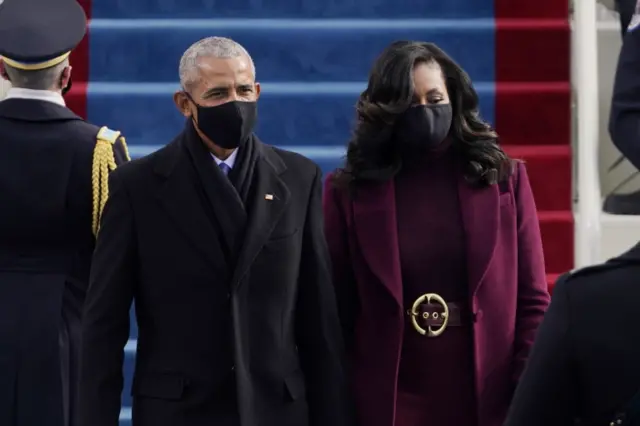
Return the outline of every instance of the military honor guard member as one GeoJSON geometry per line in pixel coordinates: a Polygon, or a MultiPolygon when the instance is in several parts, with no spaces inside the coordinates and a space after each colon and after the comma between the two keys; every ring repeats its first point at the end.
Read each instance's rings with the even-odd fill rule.
{"type": "Polygon", "coordinates": [[[0,73],[12,86],[0,104],[0,426],[72,426],[76,399],[80,322],[96,235],[102,209],[108,195],[107,178],[110,171],[129,158],[124,139],[118,132],[88,124],[66,107],[62,95],[71,83],[70,51],[80,42],[86,32],[86,18],[82,9],[75,0],[0,0],[0,73]]]}
{"type": "Polygon", "coordinates": [[[602,264],[583,268],[561,276],[555,286],[551,304],[537,335],[527,367],[516,390],[505,426],[598,426],[602,425],[621,426],[640,425],[640,318],[638,314],[640,263],[640,242],[626,252],[602,264]]]}

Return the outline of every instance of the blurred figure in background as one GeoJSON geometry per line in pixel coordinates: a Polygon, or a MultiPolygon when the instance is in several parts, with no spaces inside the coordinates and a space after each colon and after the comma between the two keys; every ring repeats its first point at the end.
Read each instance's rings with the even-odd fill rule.
{"type": "Polygon", "coordinates": [[[632,18],[636,11],[637,6],[636,4],[636,0],[616,0],[616,9],[620,16],[621,32],[623,36],[627,31],[628,28],[631,23],[632,18]]]}
{"type": "Polygon", "coordinates": [[[87,123],[66,107],[62,94],[71,85],[72,70],[68,59],[70,52],[85,35],[86,19],[82,9],[75,0],[5,0],[0,7],[0,75],[12,85],[0,103],[0,281],[0,426],[72,426],[77,394],[80,319],[88,283],[92,254],[102,208],[107,196],[107,173],[127,157],[124,141],[116,132],[87,123]]]}
{"type": "Polygon", "coordinates": [[[611,11],[618,13],[621,33],[623,37],[626,32],[636,8],[636,0],[599,0],[597,1],[611,11]]]}
{"type": "Polygon", "coordinates": [[[389,46],[372,66],[368,86],[357,103],[358,123],[348,149],[346,166],[327,178],[324,200],[325,228],[334,268],[334,282],[351,365],[360,425],[373,426],[498,426],[503,423],[511,397],[549,300],[538,219],[525,165],[508,157],[499,145],[497,133],[479,117],[477,94],[468,76],[453,60],[432,43],[398,41],[389,46]]]}
{"type": "MultiPolygon", "coordinates": [[[[612,141],[622,154],[636,169],[640,170],[640,34],[637,28],[640,23],[640,1],[634,1],[633,8],[634,12],[628,21],[628,27],[623,27],[626,31],[618,61],[614,83],[609,122],[609,131],[612,141]]],[[[607,213],[633,215],[640,215],[640,190],[627,194],[619,194],[611,195],[605,200],[604,209],[607,213]]],[[[615,164],[619,164],[620,160],[615,164]]]]}

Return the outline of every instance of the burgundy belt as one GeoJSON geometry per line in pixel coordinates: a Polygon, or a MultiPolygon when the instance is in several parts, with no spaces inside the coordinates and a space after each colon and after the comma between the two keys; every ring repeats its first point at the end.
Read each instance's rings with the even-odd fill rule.
{"type": "Polygon", "coordinates": [[[410,318],[414,329],[419,333],[428,337],[436,337],[440,335],[450,326],[461,326],[470,324],[470,319],[469,310],[456,303],[446,302],[440,295],[433,293],[426,293],[418,298],[410,309],[407,309],[406,313],[410,318]]]}

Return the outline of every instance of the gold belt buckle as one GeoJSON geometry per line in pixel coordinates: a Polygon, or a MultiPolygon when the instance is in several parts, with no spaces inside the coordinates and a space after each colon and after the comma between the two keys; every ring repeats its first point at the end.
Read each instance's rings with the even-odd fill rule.
{"type": "MultiPolygon", "coordinates": [[[[410,314],[412,324],[415,330],[422,335],[426,335],[428,337],[436,337],[441,335],[447,327],[449,319],[449,307],[443,298],[439,295],[435,293],[426,293],[416,299],[411,309],[410,314]],[[435,330],[429,325],[426,330],[420,326],[417,319],[420,315],[425,319],[429,318],[429,312],[419,313],[420,305],[426,301],[428,303],[435,302],[443,307],[443,312],[441,313],[443,324],[435,330]]],[[[433,312],[434,319],[438,319],[438,312],[433,312]]]]}

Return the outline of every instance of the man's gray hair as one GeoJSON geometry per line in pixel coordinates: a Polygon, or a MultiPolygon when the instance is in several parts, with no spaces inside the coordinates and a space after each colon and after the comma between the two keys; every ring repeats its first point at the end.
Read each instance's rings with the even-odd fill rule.
{"type": "Polygon", "coordinates": [[[68,59],[57,65],[43,70],[23,70],[14,68],[5,63],[5,70],[11,82],[12,87],[39,90],[51,90],[60,89],[59,84],[62,73],[65,68],[69,66],[69,62],[68,59]]]}
{"type": "Polygon", "coordinates": [[[206,57],[222,58],[224,59],[245,56],[249,59],[251,70],[255,77],[255,66],[251,57],[245,48],[238,43],[228,38],[220,37],[209,37],[196,42],[187,49],[180,60],[179,73],[181,86],[186,89],[196,81],[198,77],[198,64],[199,58],[206,57]]]}

